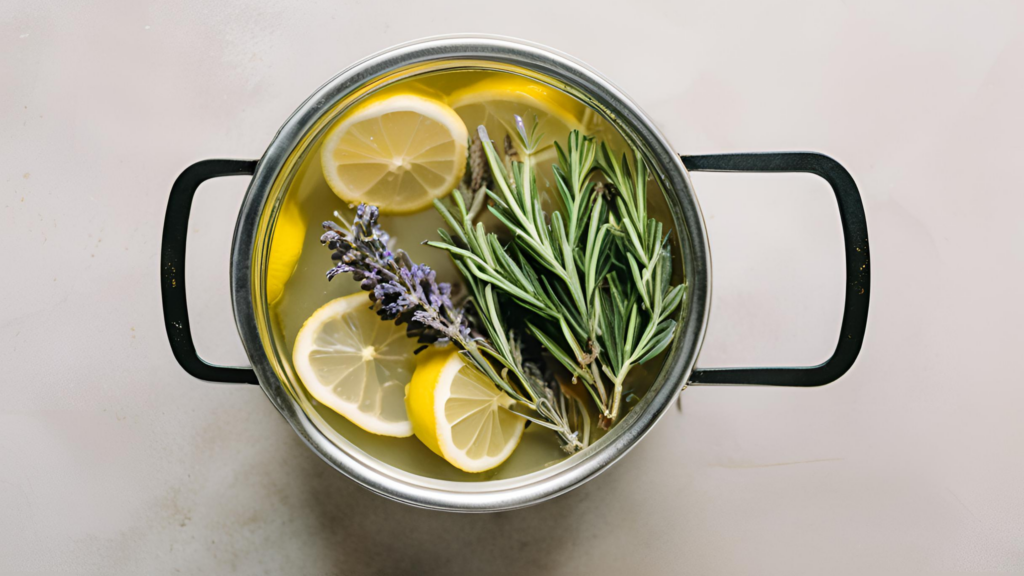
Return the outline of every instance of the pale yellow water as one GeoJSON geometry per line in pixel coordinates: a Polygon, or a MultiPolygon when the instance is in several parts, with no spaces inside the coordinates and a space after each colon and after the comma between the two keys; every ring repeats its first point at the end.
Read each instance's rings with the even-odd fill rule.
{"type": "MultiPolygon", "coordinates": [[[[318,308],[332,299],[359,291],[358,283],[343,274],[328,283],[325,273],[332,265],[329,250],[320,244],[321,224],[337,210],[350,219],[354,210],[336,196],[328,186],[321,172],[318,143],[306,156],[289,188],[286,202],[296,201],[302,216],[308,223],[301,256],[292,275],[285,285],[282,297],[271,305],[273,332],[283,339],[281,356],[290,360],[294,339],[303,322],[318,308]]],[[[307,396],[315,411],[329,427],[370,456],[409,472],[438,479],[472,481],[514,477],[542,469],[565,458],[554,433],[537,426],[528,427],[520,445],[506,462],[494,470],[477,474],[465,473],[451,466],[420,443],[415,437],[400,439],[375,435],[367,432],[307,396]]],[[[437,238],[437,229],[444,226],[442,219],[431,207],[421,212],[406,216],[381,216],[381,224],[414,261],[427,264],[437,271],[439,281],[460,282],[459,275],[446,253],[420,244],[424,240],[437,238]]],[[[457,71],[428,75],[397,83],[385,90],[410,91],[441,97],[492,79],[503,72],[457,71]]],[[[663,362],[660,357],[632,370],[624,389],[635,394],[624,406],[627,411],[653,382],[663,362]]],[[[587,132],[610,137],[612,145],[621,152],[625,142],[613,127],[589,111],[586,115],[587,132]]],[[[652,180],[650,188],[651,214],[671,229],[672,221],[657,183],[652,180]]],[[[502,142],[504,133],[490,135],[495,142],[502,142]]],[[[568,134],[551,134],[563,143],[568,134]]],[[[307,394],[299,382],[296,387],[299,394],[307,394]]],[[[551,185],[539,177],[538,186],[551,185]]]]}

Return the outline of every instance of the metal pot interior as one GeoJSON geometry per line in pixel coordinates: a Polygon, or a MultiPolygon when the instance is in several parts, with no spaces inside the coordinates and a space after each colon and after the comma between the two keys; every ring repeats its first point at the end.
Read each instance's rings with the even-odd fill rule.
{"type": "MultiPolygon", "coordinates": [[[[519,507],[555,495],[582,482],[619,457],[643,435],[666,408],[693,367],[706,319],[708,262],[703,223],[684,167],[644,115],[612,86],[579,64],[539,48],[498,39],[450,38],[412,44],[377,55],[340,74],[314,94],[285,124],[261,161],[240,214],[232,263],[233,295],[240,332],[263,389],[308,445],[331,465],[370,488],[392,498],[431,508],[486,510],[519,507]],[[450,466],[413,439],[394,439],[372,435],[316,403],[301,384],[291,365],[291,345],[303,317],[330,299],[358,290],[353,281],[347,286],[328,284],[322,273],[330,266],[328,251],[319,246],[318,224],[344,204],[330,193],[320,174],[319,144],[326,131],[340,115],[369,96],[425,77],[455,71],[486,71],[520,75],[555,88],[591,108],[645,155],[658,186],[651,189],[652,211],[673,227],[676,281],[687,279],[690,292],[677,338],[661,360],[649,362],[644,380],[650,387],[611,430],[583,452],[564,458],[554,437],[535,426],[524,437],[523,444],[506,464],[491,472],[469,475],[450,466]],[[272,305],[266,298],[267,262],[283,206],[296,201],[313,209],[302,216],[309,224],[297,273],[319,280],[297,284],[296,290],[272,305]],[[321,265],[314,271],[301,269],[308,253],[315,255],[310,266],[321,265]],[[526,448],[528,458],[515,459],[526,448]]],[[[400,230],[407,224],[399,219],[390,223],[400,230]]],[[[438,271],[442,277],[455,269],[438,271]]]]}

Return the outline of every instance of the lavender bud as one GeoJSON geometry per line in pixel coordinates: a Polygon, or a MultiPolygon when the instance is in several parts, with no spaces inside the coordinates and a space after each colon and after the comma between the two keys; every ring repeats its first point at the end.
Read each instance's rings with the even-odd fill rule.
{"type": "Polygon", "coordinates": [[[351,225],[342,220],[342,225],[325,221],[321,241],[332,250],[332,259],[337,264],[327,272],[328,279],[343,273],[350,273],[368,295],[378,315],[383,319],[408,324],[407,333],[423,342],[437,342],[455,338],[469,341],[470,334],[463,311],[452,306],[450,298],[451,288],[449,284],[436,282],[436,273],[428,266],[415,264],[404,250],[391,251],[388,245],[390,237],[378,224],[380,212],[376,206],[361,204],[356,209],[356,216],[351,225]]]}
{"type": "Polygon", "coordinates": [[[397,261],[401,267],[406,268],[410,268],[414,265],[411,259],[407,253],[404,250],[400,249],[396,251],[395,257],[397,261]]]}

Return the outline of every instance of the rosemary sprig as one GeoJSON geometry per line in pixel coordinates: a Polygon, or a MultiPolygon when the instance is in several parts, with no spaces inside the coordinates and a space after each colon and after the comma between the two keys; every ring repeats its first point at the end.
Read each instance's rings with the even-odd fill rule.
{"type": "MultiPolygon", "coordinates": [[[[515,235],[506,252],[494,234],[488,234],[478,222],[475,226],[459,196],[453,195],[457,216],[436,200],[435,204],[455,235],[440,230],[442,241],[427,243],[449,251],[466,276],[510,295],[518,304],[539,315],[535,322],[527,322],[529,331],[573,374],[574,381],[582,381],[602,413],[602,424],[607,426],[619,415],[623,383],[631,368],[656,356],[670,344],[677,324],[671,315],[685,297],[685,285],[670,287],[671,255],[661,222],[647,216],[647,170],[640,155],[634,150],[635,172],[625,157],[617,164],[606,145],[599,155],[593,141],[574,130],[564,147],[557,145],[559,163],[553,167],[558,192],[566,213],[552,211],[549,222],[542,209],[529,153],[522,162],[512,161],[507,171],[482,126],[478,131],[492,174],[495,190],[487,190],[493,204],[488,208],[515,235]],[[612,200],[610,205],[591,178],[598,168],[606,177],[612,200]],[[611,380],[612,390],[606,390],[601,374],[611,380]]],[[[515,122],[525,150],[535,138],[536,127],[528,134],[518,115],[515,122]]]]}
{"type": "Polygon", "coordinates": [[[567,238],[571,246],[578,245],[592,207],[590,201],[595,184],[589,179],[594,165],[597,148],[593,140],[576,131],[572,131],[569,136],[565,150],[558,142],[554,142],[559,162],[552,167],[556,178],[556,184],[567,214],[567,238]]]}
{"type": "Polygon", "coordinates": [[[639,153],[633,149],[635,171],[631,170],[626,155],[617,163],[607,144],[603,144],[596,163],[605,177],[615,189],[614,199],[616,210],[609,214],[609,223],[617,232],[618,244],[627,264],[630,282],[622,283],[614,272],[609,275],[609,291],[601,297],[605,314],[600,315],[603,333],[610,336],[603,339],[607,346],[601,367],[615,387],[612,414],[618,413],[623,381],[632,367],[645,362],[662,352],[672,340],[677,322],[669,316],[682,302],[686,294],[686,283],[671,287],[671,251],[661,222],[647,216],[647,167],[639,153]]]}
{"type": "MultiPolygon", "coordinates": [[[[475,294],[477,301],[489,301],[480,297],[493,288],[510,296],[522,307],[537,314],[540,318],[535,322],[526,322],[530,334],[539,339],[546,349],[578,379],[583,379],[599,407],[606,403],[593,385],[592,375],[564,350],[558,339],[568,342],[577,358],[585,355],[576,340],[575,332],[580,328],[574,324],[578,319],[567,313],[563,304],[559,301],[547,279],[537,273],[525,255],[511,243],[510,255],[493,232],[487,232],[479,221],[474,225],[460,195],[452,195],[455,214],[439,201],[435,201],[435,207],[456,236],[443,229],[438,230],[442,241],[428,241],[428,245],[448,251],[475,294]],[[540,319],[546,319],[550,325],[557,327],[556,334],[552,335],[537,327],[540,319]]],[[[494,324],[502,317],[496,314],[494,324]]]]}
{"type": "MultiPolygon", "coordinates": [[[[593,385],[599,376],[586,370],[594,357],[588,342],[593,343],[593,331],[588,327],[589,309],[578,269],[575,243],[579,237],[575,230],[582,229],[586,214],[584,193],[589,194],[590,188],[582,185],[579,190],[563,193],[564,198],[574,201],[579,208],[571,213],[567,225],[561,211],[552,212],[550,226],[543,211],[530,153],[526,154],[524,162],[511,162],[511,179],[502,164],[482,125],[478,130],[498,192],[488,191],[493,203],[488,209],[514,234],[514,245],[540,266],[554,274],[556,282],[550,282],[544,274],[540,275],[535,287],[535,294],[544,294],[555,307],[547,317],[557,321],[562,336],[573,353],[577,365],[570,368],[589,385],[593,385]]],[[[537,123],[528,134],[521,118],[516,114],[515,122],[522,145],[529,152],[541,138],[536,134],[537,123]]],[[[580,152],[579,148],[572,147],[570,152],[580,152]]],[[[579,174],[580,169],[570,170],[579,174]]],[[[559,187],[566,188],[564,181],[559,187]]],[[[535,325],[531,331],[538,332],[535,325]]]]}
{"type": "Polygon", "coordinates": [[[634,149],[634,158],[637,159],[635,175],[631,169],[624,153],[621,162],[616,162],[612,153],[606,144],[602,144],[600,157],[596,160],[601,171],[618,192],[615,196],[616,210],[611,223],[625,234],[626,258],[636,286],[646,307],[652,308],[653,273],[667,238],[662,237],[663,229],[662,224],[655,219],[647,217],[647,171],[645,163],[639,160],[639,155],[634,149]]]}

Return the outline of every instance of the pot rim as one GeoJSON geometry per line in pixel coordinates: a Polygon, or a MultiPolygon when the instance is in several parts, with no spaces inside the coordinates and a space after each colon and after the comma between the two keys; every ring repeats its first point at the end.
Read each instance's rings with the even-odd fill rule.
{"type": "Polygon", "coordinates": [[[495,511],[522,508],[555,497],[587,481],[619,459],[653,427],[689,378],[703,341],[708,318],[710,298],[710,258],[705,223],[687,171],[675,151],[643,111],[608,80],[584,64],[550,48],[507,37],[473,35],[429,37],[383,50],[345,69],[315,91],[282,125],[259,162],[240,210],[232,245],[231,268],[232,301],[238,330],[262,389],[306,445],[333,467],[365,487],[388,498],[422,508],[457,511],[495,511]],[[657,164],[683,252],[688,289],[689,310],[655,384],[635,409],[596,444],[548,469],[506,481],[467,483],[435,481],[404,473],[397,474],[388,465],[370,466],[365,459],[349,453],[327,438],[289,394],[275,372],[263,344],[254,309],[251,274],[259,220],[275,182],[298,143],[331,107],[351,92],[385,74],[411,65],[452,60],[486,61],[525,68],[571,85],[593,98],[593,103],[614,112],[617,121],[645,146],[651,160],[657,164]],[[468,484],[464,492],[452,488],[457,484],[468,484]]]}

